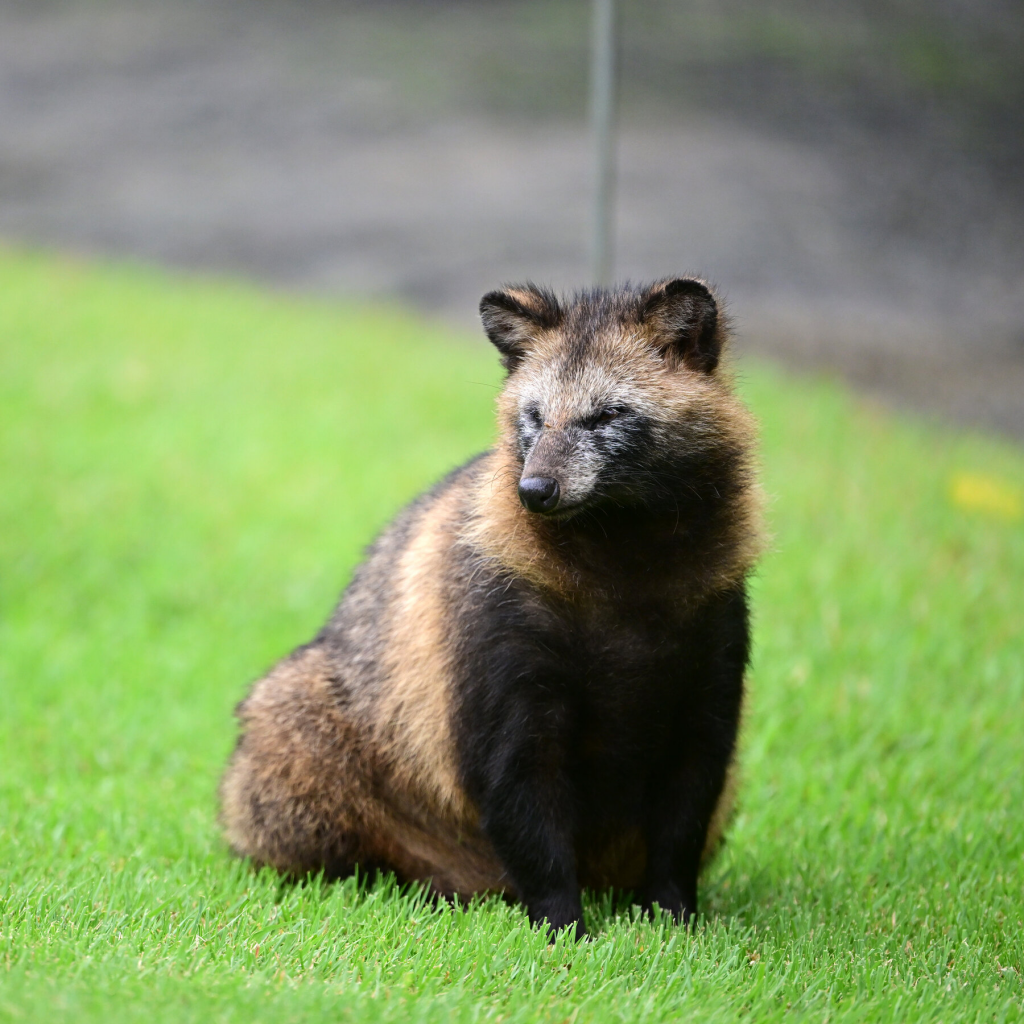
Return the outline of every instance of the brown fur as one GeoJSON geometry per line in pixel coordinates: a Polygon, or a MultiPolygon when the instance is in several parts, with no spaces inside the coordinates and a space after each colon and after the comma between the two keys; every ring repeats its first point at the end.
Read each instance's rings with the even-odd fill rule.
{"type": "Polygon", "coordinates": [[[477,825],[477,814],[457,780],[449,726],[448,624],[444,595],[444,557],[452,542],[452,505],[459,495],[449,491],[425,509],[408,544],[396,560],[393,591],[384,614],[381,674],[374,701],[339,701],[339,680],[321,648],[302,649],[259,682],[238,710],[244,733],[222,785],[222,815],[229,841],[236,851],[297,877],[326,865],[330,874],[344,874],[354,865],[389,867],[405,878],[430,878],[435,890],[446,895],[503,890],[502,869],[477,825]]]}

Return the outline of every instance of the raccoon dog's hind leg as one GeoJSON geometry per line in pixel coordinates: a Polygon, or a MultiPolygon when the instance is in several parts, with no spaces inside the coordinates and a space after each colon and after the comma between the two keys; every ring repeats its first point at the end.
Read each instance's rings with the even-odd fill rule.
{"type": "Polygon", "coordinates": [[[350,874],[357,862],[365,869],[376,861],[366,841],[372,830],[373,804],[359,753],[358,735],[331,692],[329,667],[323,650],[313,644],[295,652],[258,683],[237,709],[243,731],[222,783],[222,818],[229,841],[235,852],[296,878],[323,869],[330,878],[350,874]]]}

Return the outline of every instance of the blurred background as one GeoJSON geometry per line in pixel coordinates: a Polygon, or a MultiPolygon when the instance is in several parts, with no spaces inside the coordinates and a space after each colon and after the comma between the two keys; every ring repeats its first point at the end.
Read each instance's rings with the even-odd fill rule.
{"type": "MultiPolygon", "coordinates": [[[[499,282],[527,278],[561,288],[587,284],[591,175],[587,118],[588,0],[0,0],[0,239],[254,277],[291,290],[403,301],[462,326],[474,326],[478,297],[499,282]]],[[[1024,437],[1024,5],[1014,0],[622,0],[619,7],[618,186],[615,273],[620,280],[696,271],[720,284],[736,317],[740,349],[773,355],[794,367],[834,372],[888,401],[1024,437]]]]}

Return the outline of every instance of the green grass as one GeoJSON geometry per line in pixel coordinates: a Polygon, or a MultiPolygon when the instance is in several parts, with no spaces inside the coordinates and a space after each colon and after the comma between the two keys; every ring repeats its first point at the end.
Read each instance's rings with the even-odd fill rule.
{"type": "Polygon", "coordinates": [[[764,365],[743,366],[743,389],[763,424],[765,472],[776,544],[755,584],[756,634],[741,810],[726,848],[703,880],[704,919],[694,936],[597,895],[586,904],[592,943],[547,945],[519,910],[492,899],[463,910],[433,907],[387,880],[289,888],[230,859],[216,830],[215,785],[235,733],[230,711],[254,676],[320,626],[366,542],[404,500],[489,440],[496,361],[486,342],[452,337],[405,314],[272,296],[232,283],[206,283],[16,253],[0,254],[0,1019],[6,1021],[604,1021],[725,1020],[1024,1021],[1024,597],[1024,454],[1011,446],[897,418],[857,402],[831,383],[793,380],[764,365]]]}

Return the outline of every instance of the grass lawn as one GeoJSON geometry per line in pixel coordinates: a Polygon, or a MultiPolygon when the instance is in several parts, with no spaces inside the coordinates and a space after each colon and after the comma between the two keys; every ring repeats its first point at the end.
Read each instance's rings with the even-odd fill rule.
{"type": "Polygon", "coordinates": [[[1012,446],[896,417],[863,404],[829,382],[795,380],[761,364],[742,365],[743,390],[763,423],[763,460],[776,544],[754,585],[756,646],[744,743],[745,787],[729,843],[703,879],[703,919],[695,935],[637,920],[626,901],[595,894],[586,904],[593,942],[549,946],[518,909],[490,899],[463,911],[431,906],[388,880],[288,887],[231,859],[217,833],[215,787],[236,731],[230,712],[251,679],[318,628],[370,537],[408,497],[489,441],[497,360],[486,341],[455,337],[402,313],[269,295],[247,287],[6,251],[0,266],[0,1020],[81,1021],[630,1021],[703,1020],[1024,1021],[1024,453],[1012,446]]]}

